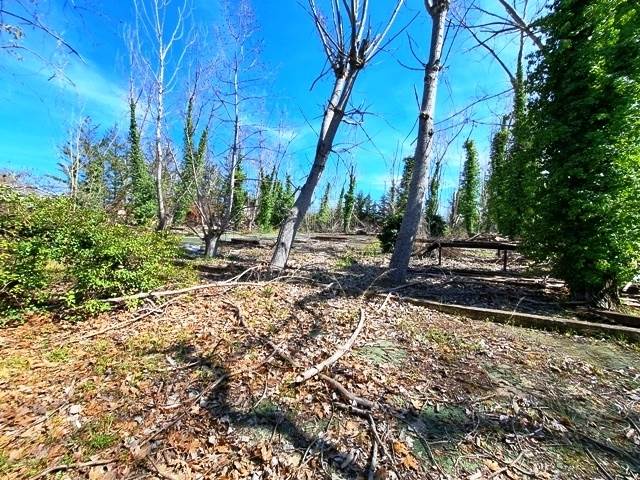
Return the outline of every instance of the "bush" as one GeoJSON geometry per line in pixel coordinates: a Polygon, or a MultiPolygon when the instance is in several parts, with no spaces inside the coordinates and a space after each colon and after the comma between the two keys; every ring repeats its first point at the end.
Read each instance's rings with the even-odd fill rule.
{"type": "Polygon", "coordinates": [[[104,308],[105,304],[98,300],[152,289],[162,285],[174,278],[178,272],[172,261],[180,253],[177,237],[111,223],[103,212],[77,207],[68,199],[60,197],[44,198],[33,196],[23,196],[4,188],[0,192],[0,312],[6,314],[46,307],[66,311],[79,309],[90,313],[104,308]]]}
{"type": "Polygon", "coordinates": [[[384,219],[381,231],[377,236],[381,245],[382,252],[387,253],[391,252],[393,250],[402,221],[403,215],[402,213],[393,213],[395,214],[390,214],[384,219]]]}

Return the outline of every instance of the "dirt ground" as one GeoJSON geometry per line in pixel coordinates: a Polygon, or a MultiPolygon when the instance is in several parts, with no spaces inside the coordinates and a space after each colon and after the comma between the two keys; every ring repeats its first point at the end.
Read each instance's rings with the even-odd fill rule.
{"type": "MultiPolygon", "coordinates": [[[[186,479],[531,479],[640,479],[640,347],[613,339],[597,339],[480,322],[437,312],[389,298],[362,296],[374,281],[382,286],[384,261],[367,236],[346,242],[313,240],[297,245],[287,277],[270,279],[256,268],[234,283],[219,283],[209,288],[141,305],[137,310],[113,312],[78,324],[61,323],[38,317],[28,324],[0,331],[0,474],[1,478],[186,479]],[[362,318],[364,326],[351,349],[325,372],[330,380],[317,376],[298,384],[295,376],[332,355],[351,336],[362,318]],[[350,403],[332,381],[373,405],[371,409],[350,403]]],[[[412,276],[417,294],[457,298],[469,304],[510,301],[543,308],[564,297],[563,286],[536,273],[524,260],[514,257],[510,276],[501,274],[498,259],[483,254],[467,258],[451,252],[443,261],[444,276],[432,277],[434,259],[414,260],[412,276]],[[456,270],[486,270],[473,276],[491,278],[495,271],[505,283],[472,283],[456,270]]],[[[203,280],[220,282],[269,257],[269,248],[227,248],[224,258],[201,265],[203,280]]]]}

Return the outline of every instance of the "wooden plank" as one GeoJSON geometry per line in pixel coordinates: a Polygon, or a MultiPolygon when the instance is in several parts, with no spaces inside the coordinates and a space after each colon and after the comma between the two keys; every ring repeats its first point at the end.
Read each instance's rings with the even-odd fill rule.
{"type": "MultiPolygon", "coordinates": [[[[448,314],[459,315],[478,320],[488,320],[494,322],[526,327],[565,331],[573,331],[588,335],[595,335],[602,334],[614,336],[622,336],[634,342],[640,342],[640,329],[626,326],[589,322],[575,319],[561,318],[507,311],[451,304],[446,304],[429,300],[402,296],[400,300],[415,305],[433,309],[448,314]]],[[[379,295],[382,299],[386,295],[379,295]]]]}
{"type": "Polygon", "coordinates": [[[448,241],[438,241],[433,243],[427,247],[426,251],[430,252],[438,248],[459,248],[482,249],[510,250],[514,251],[518,249],[518,244],[505,242],[491,241],[458,240],[452,240],[448,241]]]}

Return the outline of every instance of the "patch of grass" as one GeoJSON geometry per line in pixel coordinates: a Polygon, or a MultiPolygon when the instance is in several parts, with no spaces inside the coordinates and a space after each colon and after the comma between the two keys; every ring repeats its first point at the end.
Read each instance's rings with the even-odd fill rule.
{"type": "Polygon", "coordinates": [[[454,334],[434,326],[426,328],[416,335],[417,339],[422,342],[434,344],[440,348],[441,352],[447,355],[454,353],[458,355],[461,354],[477,352],[482,348],[479,343],[465,340],[460,338],[454,334]]]}
{"type": "Polygon", "coordinates": [[[143,355],[150,352],[158,352],[167,349],[170,343],[169,338],[164,336],[159,332],[144,332],[132,337],[127,340],[127,350],[133,353],[143,355]]]}
{"type": "Polygon", "coordinates": [[[378,342],[359,348],[355,353],[356,355],[366,359],[370,362],[377,366],[386,363],[397,365],[402,364],[407,356],[407,354],[405,350],[397,346],[395,343],[388,340],[379,340],[378,342]]]}
{"type": "Polygon", "coordinates": [[[65,363],[69,361],[70,354],[70,350],[65,347],[59,347],[54,349],[47,353],[46,358],[49,361],[55,363],[65,363]]]}
{"type": "Polygon", "coordinates": [[[356,257],[352,251],[347,251],[336,260],[335,267],[341,270],[347,269],[353,266],[357,261],[356,257]]]}
{"type": "Polygon", "coordinates": [[[94,453],[98,451],[112,446],[118,442],[119,438],[114,428],[114,422],[115,418],[112,414],[108,414],[95,421],[88,424],[81,434],[81,444],[94,453]]]}
{"type": "Polygon", "coordinates": [[[378,256],[382,254],[382,248],[380,242],[376,240],[376,241],[366,245],[366,246],[358,251],[359,255],[362,257],[373,257],[378,256]]]}
{"type": "Polygon", "coordinates": [[[30,363],[28,359],[18,355],[10,355],[5,357],[0,357],[0,379],[8,379],[15,375],[30,370],[30,363]]]}
{"type": "Polygon", "coordinates": [[[5,451],[0,451],[0,473],[7,473],[10,467],[10,463],[9,458],[4,452],[5,451]]]}

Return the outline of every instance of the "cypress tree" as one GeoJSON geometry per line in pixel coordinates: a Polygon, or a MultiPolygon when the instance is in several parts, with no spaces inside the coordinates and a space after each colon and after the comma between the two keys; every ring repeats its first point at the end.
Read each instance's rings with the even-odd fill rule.
{"type": "Polygon", "coordinates": [[[355,172],[352,167],[349,173],[349,183],[347,191],[344,197],[343,225],[343,232],[348,233],[351,227],[351,222],[353,215],[355,204],[355,197],[356,179],[355,172]]]}
{"type": "Polygon", "coordinates": [[[318,222],[321,228],[326,227],[330,221],[331,213],[329,202],[330,192],[330,183],[327,183],[321,200],[319,209],[318,214],[318,222]]]}
{"type": "Polygon", "coordinates": [[[204,174],[205,159],[208,137],[208,130],[206,127],[200,137],[197,148],[195,145],[195,126],[193,122],[193,98],[189,98],[185,117],[183,157],[183,162],[180,181],[177,187],[176,196],[176,203],[174,211],[174,223],[180,223],[184,221],[188,210],[196,200],[197,190],[197,183],[204,174]]]}
{"type": "Polygon", "coordinates": [[[244,187],[244,184],[246,180],[246,175],[242,167],[242,157],[240,157],[236,165],[236,170],[234,180],[233,200],[231,216],[231,222],[234,228],[238,228],[240,227],[245,216],[246,211],[245,211],[248,199],[248,194],[244,187]]]}
{"type": "Polygon", "coordinates": [[[137,126],[136,113],[136,105],[132,98],[130,101],[130,124],[128,138],[129,147],[128,158],[130,177],[130,202],[129,209],[136,224],[147,224],[156,216],[157,204],[154,181],[147,167],[142,151],[139,131],[137,126]]]}
{"type": "Polygon", "coordinates": [[[467,235],[472,235],[477,232],[479,221],[479,215],[480,179],[480,168],[477,151],[473,140],[468,140],[464,143],[465,155],[465,159],[460,190],[459,209],[467,235]]]}

